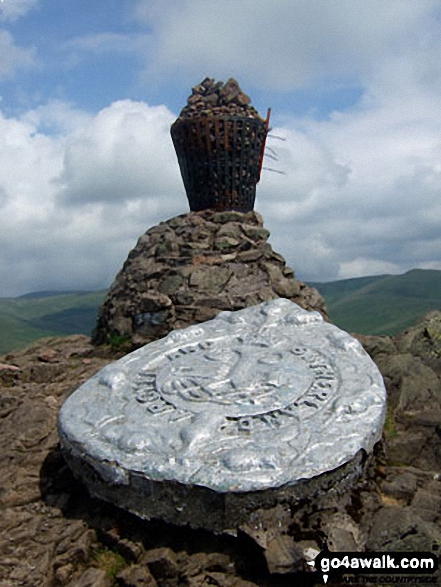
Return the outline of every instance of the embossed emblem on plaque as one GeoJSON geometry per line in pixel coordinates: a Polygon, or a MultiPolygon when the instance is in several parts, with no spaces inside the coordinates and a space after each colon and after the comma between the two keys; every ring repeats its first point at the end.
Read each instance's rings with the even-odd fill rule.
{"type": "Polygon", "coordinates": [[[172,333],[164,339],[147,345],[104,369],[78,390],[66,403],[60,415],[60,428],[68,439],[73,436],[87,445],[87,451],[109,455],[125,469],[141,472],[152,479],[175,479],[183,483],[199,484],[218,490],[245,491],[292,483],[301,478],[308,478],[334,468],[352,458],[361,447],[370,450],[381,433],[385,407],[385,391],[381,376],[374,364],[356,340],[323,320],[319,314],[307,312],[287,300],[276,300],[237,312],[224,312],[212,321],[172,333]]]}

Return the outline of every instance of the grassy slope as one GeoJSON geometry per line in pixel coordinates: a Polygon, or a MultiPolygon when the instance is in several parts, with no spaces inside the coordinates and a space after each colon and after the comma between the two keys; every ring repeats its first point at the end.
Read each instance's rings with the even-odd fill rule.
{"type": "MultiPolygon", "coordinates": [[[[325,297],[332,321],[345,330],[362,334],[396,334],[414,323],[424,314],[433,309],[441,309],[441,271],[415,269],[403,275],[387,275],[367,277],[324,283],[312,283],[325,297]]],[[[81,292],[60,294],[55,292],[41,292],[16,298],[0,298],[0,354],[4,354],[14,349],[23,347],[44,336],[59,336],[78,333],[89,334],[95,324],[97,310],[104,298],[105,291],[81,292]]]]}
{"type": "Polygon", "coordinates": [[[414,323],[427,312],[434,309],[441,309],[441,271],[416,269],[410,271],[403,275],[387,275],[338,281],[329,283],[313,283],[326,299],[332,321],[340,327],[348,331],[363,334],[396,334],[414,323]]]}
{"type": "Polygon", "coordinates": [[[97,310],[104,297],[105,291],[89,292],[60,294],[48,293],[43,297],[39,294],[25,296],[18,298],[6,298],[0,299],[0,355],[14,349],[24,347],[39,338],[46,336],[76,334],[90,334],[95,323],[97,310]]]}

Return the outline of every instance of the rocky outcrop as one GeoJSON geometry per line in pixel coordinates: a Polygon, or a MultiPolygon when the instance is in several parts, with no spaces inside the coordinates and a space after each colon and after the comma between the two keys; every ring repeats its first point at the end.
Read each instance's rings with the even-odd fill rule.
{"type": "MultiPolygon", "coordinates": [[[[327,541],[331,550],[418,551],[441,552],[441,477],[439,399],[441,381],[425,354],[413,355],[402,340],[413,340],[421,325],[398,337],[359,337],[383,373],[390,397],[389,414],[385,428],[384,453],[378,452],[365,477],[353,490],[331,504],[306,503],[296,511],[268,510],[266,523],[259,527],[244,527],[238,537],[213,535],[208,532],[176,527],[159,522],[145,522],[117,508],[89,497],[83,486],[73,478],[60,453],[56,428],[57,411],[64,399],[89,377],[119,355],[105,347],[94,347],[85,336],[43,340],[26,349],[0,358],[0,443],[1,447],[0,474],[2,485],[0,496],[0,587],[116,587],[170,587],[211,585],[245,587],[285,584],[314,585],[314,574],[306,573],[300,578],[291,574],[307,568],[304,561],[327,541]]],[[[428,320],[425,327],[432,332],[434,321],[428,320]]]]}
{"type": "Polygon", "coordinates": [[[290,299],[308,310],[317,310],[328,318],[324,300],[316,290],[295,279],[293,270],[288,267],[283,257],[274,251],[267,241],[269,233],[263,226],[262,218],[255,212],[217,212],[207,210],[186,214],[173,218],[150,229],[141,237],[114,281],[101,308],[93,338],[95,344],[126,340],[133,349],[164,336],[174,329],[182,328],[211,319],[224,310],[237,310],[279,297],[290,299]]]}
{"type": "Polygon", "coordinates": [[[379,368],[383,376],[388,392],[388,415],[384,431],[386,458],[383,477],[378,486],[384,506],[371,519],[370,534],[365,547],[371,550],[427,550],[441,555],[441,383],[439,366],[440,332],[440,312],[431,312],[420,323],[394,338],[370,336],[357,336],[379,368]]]}
{"type": "Polygon", "coordinates": [[[435,371],[438,375],[441,374],[441,311],[435,310],[426,315],[419,324],[412,328],[405,330],[397,339],[397,346],[401,353],[410,353],[420,358],[424,363],[435,371]]]}
{"type": "Polygon", "coordinates": [[[360,340],[376,363],[382,374],[388,390],[388,401],[389,411],[386,427],[388,442],[388,456],[390,463],[399,466],[403,464],[420,467],[427,470],[441,473],[441,401],[440,360],[438,355],[441,345],[436,333],[440,331],[441,312],[433,312],[425,317],[421,322],[393,339],[388,337],[358,336],[360,340]]]}

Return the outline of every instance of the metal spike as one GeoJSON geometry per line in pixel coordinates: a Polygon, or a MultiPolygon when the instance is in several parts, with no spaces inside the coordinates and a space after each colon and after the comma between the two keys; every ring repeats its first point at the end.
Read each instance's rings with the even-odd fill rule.
{"type": "Polygon", "coordinates": [[[283,171],[282,171],[267,167],[262,167],[262,169],[266,170],[280,174],[286,175],[287,174],[283,171]]]}
{"type": "Polygon", "coordinates": [[[274,138],[282,141],[286,141],[287,140],[286,138],[275,135],[273,135],[267,134],[268,138],[274,138]]]}

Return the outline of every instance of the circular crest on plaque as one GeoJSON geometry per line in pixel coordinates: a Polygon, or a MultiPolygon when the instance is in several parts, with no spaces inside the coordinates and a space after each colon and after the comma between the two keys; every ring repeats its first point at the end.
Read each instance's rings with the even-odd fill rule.
{"type": "Polygon", "coordinates": [[[109,475],[134,474],[153,480],[170,480],[185,484],[196,484],[218,491],[253,491],[295,483],[334,469],[351,460],[361,448],[369,452],[380,437],[385,413],[385,389],[381,375],[373,362],[354,338],[323,320],[317,312],[306,312],[289,300],[279,299],[236,312],[225,312],[208,322],[172,333],[163,339],[147,345],[106,367],[77,390],[65,403],[60,413],[59,426],[61,442],[69,449],[85,455],[94,466],[116,463],[109,475]]]}

